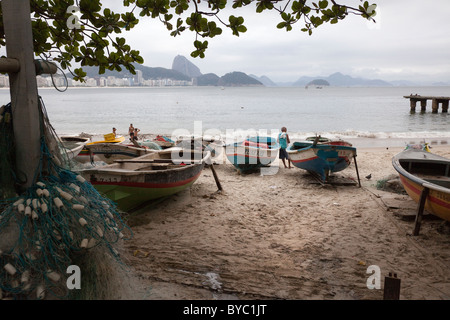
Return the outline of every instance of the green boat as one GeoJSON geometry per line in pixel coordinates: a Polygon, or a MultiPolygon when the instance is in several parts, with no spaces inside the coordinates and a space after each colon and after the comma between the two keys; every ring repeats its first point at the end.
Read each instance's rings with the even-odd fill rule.
{"type": "Polygon", "coordinates": [[[176,148],[170,148],[164,150],[154,151],[139,157],[131,159],[123,159],[115,160],[115,163],[101,167],[92,169],[87,169],[80,172],[85,179],[89,181],[98,191],[115,202],[122,211],[129,211],[143,205],[148,201],[172,195],[188,188],[198,179],[205,164],[209,164],[211,156],[210,152],[201,152],[176,148]]]}

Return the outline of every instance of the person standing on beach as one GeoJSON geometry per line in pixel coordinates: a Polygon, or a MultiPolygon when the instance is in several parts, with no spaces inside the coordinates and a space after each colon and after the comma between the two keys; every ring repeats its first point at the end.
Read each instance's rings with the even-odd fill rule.
{"type": "Polygon", "coordinates": [[[133,124],[130,124],[129,131],[130,138],[132,133],[134,134],[134,129],[133,124]]]}
{"type": "Polygon", "coordinates": [[[134,139],[137,140],[138,140],[138,133],[140,130],[141,129],[135,128],[134,129],[134,139]]]}
{"type": "Polygon", "coordinates": [[[277,142],[280,144],[279,156],[283,163],[285,168],[287,168],[285,161],[286,160],[288,160],[289,168],[290,170],[291,166],[291,162],[288,156],[288,154],[286,150],[288,145],[290,142],[289,136],[287,133],[287,128],[285,127],[281,127],[281,132],[278,136],[277,142]]]}

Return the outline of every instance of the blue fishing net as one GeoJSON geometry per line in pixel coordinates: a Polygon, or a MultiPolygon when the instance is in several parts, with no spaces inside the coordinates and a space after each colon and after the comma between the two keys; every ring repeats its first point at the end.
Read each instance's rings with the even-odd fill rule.
{"type": "MultiPolygon", "coordinates": [[[[70,170],[69,165],[57,147],[50,151],[49,145],[56,143],[55,134],[49,123],[41,101],[41,124],[44,128],[41,139],[41,156],[34,184],[18,196],[0,199],[0,233],[2,237],[0,244],[0,297],[7,297],[15,299],[41,299],[49,295],[61,299],[69,296],[66,280],[68,276],[68,267],[72,265],[75,258],[94,248],[100,247],[108,252],[111,257],[122,263],[116,247],[120,240],[130,238],[132,234],[131,230],[124,222],[114,202],[100,195],[93,186],[80,175],[70,170]]],[[[14,177],[12,173],[8,183],[13,183],[14,177]]]]}

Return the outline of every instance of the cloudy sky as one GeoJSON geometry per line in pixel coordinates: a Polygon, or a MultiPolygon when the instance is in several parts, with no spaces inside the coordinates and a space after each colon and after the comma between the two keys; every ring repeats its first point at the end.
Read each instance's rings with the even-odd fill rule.
{"type": "MultiPolygon", "coordinates": [[[[375,25],[355,15],[350,15],[344,20],[335,25],[323,25],[310,36],[300,31],[299,25],[289,32],[275,28],[281,18],[274,12],[255,13],[254,8],[232,10],[234,15],[242,15],[245,19],[248,31],[239,37],[231,35],[231,31],[225,28],[222,35],[209,40],[209,47],[204,58],[193,58],[189,56],[193,48],[194,34],[188,31],[176,38],[169,36],[169,31],[157,20],[143,17],[138,27],[124,35],[135,49],[140,50],[145,66],[171,68],[173,59],[177,55],[183,55],[200,68],[202,73],[214,73],[220,76],[233,71],[239,71],[260,76],[264,75],[276,82],[294,81],[303,76],[327,76],[335,72],[341,72],[352,76],[383,80],[438,81],[450,82],[450,0],[372,0],[378,5],[375,25]]],[[[360,5],[360,0],[341,0],[340,3],[356,6],[360,5]]],[[[225,13],[221,18],[228,19],[225,13]]],[[[105,5],[110,1],[104,1],[105,5]]]]}

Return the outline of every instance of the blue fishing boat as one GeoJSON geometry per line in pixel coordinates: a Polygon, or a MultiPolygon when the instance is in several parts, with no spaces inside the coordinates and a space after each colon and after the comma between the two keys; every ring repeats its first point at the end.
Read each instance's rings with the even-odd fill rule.
{"type": "Polygon", "coordinates": [[[243,141],[225,145],[225,153],[228,159],[239,171],[244,173],[256,170],[264,166],[268,166],[277,158],[279,150],[279,145],[274,138],[270,137],[254,136],[256,137],[251,137],[243,141]]]}
{"type": "Polygon", "coordinates": [[[341,171],[347,168],[350,164],[352,159],[356,158],[356,148],[349,143],[344,141],[328,141],[320,144],[317,139],[316,141],[295,142],[288,147],[287,151],[290,159],[294,166],[298,168],[303,169],[319,177],[322,182],[326,182],[328,180],[328,176],[332,173],[341,171]]]}

